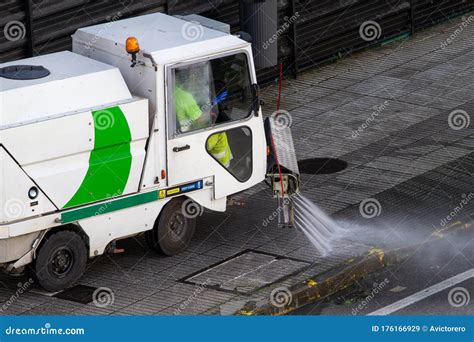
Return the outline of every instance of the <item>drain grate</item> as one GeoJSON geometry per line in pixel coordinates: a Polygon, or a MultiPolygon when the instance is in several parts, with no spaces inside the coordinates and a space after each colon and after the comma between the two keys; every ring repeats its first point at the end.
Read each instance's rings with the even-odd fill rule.
{"type": "Polygon", "coordinates": [[[344,170],[348,167],[348,163],[342,160],[333,158],[312,158],[299,161],[298,160],[298,164],[300,172],[304,174],[331,174],[339,172],[344,170]]]}
{"type": "Polygon", "coordinates": [[[93,300],[93,294],[96,289],[97,288],[89,286],[83,285],[78,285],[68,289],[60,292],[54,295],[54,297],[74,302],[84,304],[90,304],[93,300]]]}
{"type": "Polygon", "coordinates": [[[247,250],[216,264],[192,274],[181,280],[184,283],[208,287],[221,291],[247,295],[283,279],[291,276],[309,267],[310,263],[300,260],[252,250],[247,250]]]}

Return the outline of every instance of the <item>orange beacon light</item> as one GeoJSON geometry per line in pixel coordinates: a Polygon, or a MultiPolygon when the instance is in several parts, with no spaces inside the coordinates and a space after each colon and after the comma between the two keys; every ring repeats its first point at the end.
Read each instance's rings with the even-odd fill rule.
{"type": "Polygon", "coordinates": [[[131,67],[134,67],[137,63],[136,59],[136,55],[140,50],[140,48],[139,43],[137,38],[132,36],[132,37],[127,37],[125,45],[127,53],[131,54],[132,56],[132,63],[131,67]]]}

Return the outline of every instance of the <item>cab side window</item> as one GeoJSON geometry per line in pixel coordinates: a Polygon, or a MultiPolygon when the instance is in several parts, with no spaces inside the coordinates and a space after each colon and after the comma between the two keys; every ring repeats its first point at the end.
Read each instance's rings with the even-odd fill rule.
{"type": "Polygon", "coordinates": [[[252,90],[246,53],[241,53],[236,55],[228,56],[178,67],[172,69],[172,79],[170,83],[173,90],[171,96],[174,100],[170,107],[172,108],[174,121],[174,136],[219,125],[228,122],[244,119],[252,113],[252,90]]]}
{"type": "Polygon", "coordinates": [[[252,139],[251,130],[245,126],[236,128],[212,134],[208,139],[206,144],[207,152],[218,162],[232,174],[235,178],[241,182],[247,181],[252,176],[252,139]]]}

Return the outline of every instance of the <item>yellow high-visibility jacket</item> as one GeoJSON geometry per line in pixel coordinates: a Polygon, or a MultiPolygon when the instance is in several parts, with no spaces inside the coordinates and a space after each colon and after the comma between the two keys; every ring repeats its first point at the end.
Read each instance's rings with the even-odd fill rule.
{"type": "Polygon", "coordinates": [[[186,91],[179,87],[176,87],[174,95],[175,97],[176,116],[181,132],[186,132],[192,129],[193,124],[203,115],[202,111],[196,101],[194,97],[191,93],[186,91]]]}
{"type": "MultiPolygon", "coordinates": [[[[175,91],[176,113],[176,117],[180,127],[181,132],[186,132],[192,129],[193,124],[202,116],[202,111],[199,107],[193,95],[179,87],[176,87],[175,91]]],[[[207,148],[210,154],[221,163],[224,167],[228,168],[233,157],[228,141],[227,134],[222,132],[210,136],[207,143],[207,148]]]]}
{"type": "Polygon", "coordinates": [[[228,141],[227,134],[224,132],[220,133],[214,134],[209,137],[207,144],[207,148],[209,152],[215,158],[224,166],[227,168],[230,166],[230,163],[233,158],[231,150],[228,141]]]}

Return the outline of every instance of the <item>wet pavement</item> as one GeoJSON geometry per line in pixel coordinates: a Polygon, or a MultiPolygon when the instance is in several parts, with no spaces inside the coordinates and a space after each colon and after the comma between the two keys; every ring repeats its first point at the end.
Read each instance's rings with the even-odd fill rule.
{"type": "MultiPolygon", "coordinates": [[[[69,300],[41,292],[24,277],[0,276],[0,301],[5,303],[1,314],[44,315],[148,315],[231,314],[243,304],[253,299],[270,298],[275,289],[287,288],[377,247],[390,249],[422,242],[435,230],[456,221],[471,222],[474,211],[474,120],[474,26],[468,26],[444,50],[441,46],[464,19],[459,18],[420,33],[409,39],[361,52],[331,64],[309,70],[295,80],[285,80],[282,107],[291,123],[299,161],[303,161],[302,192],[347,228],[347,233],[335,241],[334,253],[323,258],[300,231],[277,228],[275,213],[276,206],[266,185],[262,184],[238,196],[248,204],[244,208],[232,207],[225,213],[205,213],[199,218],[196,234],[191,246],[184,254],[169,258],[159,256],[148,250],[142,237],[128,239],[121,244],[126,250],[124,254],[103,256],[92,261],[80,283],[90,289],[103,288],[108,295],[105,302],[69,300]]],[[[472,231],[466,231],[461,238],[445,239],[436,247],[421,248],[417,254],[401,265],[395,265],[354,285],[340,301],[336,297],[301,309],[298,314],[351,314],[372,289],[374,283],[389,282],[358,314],[367,314],[474,267],[472,231]]],[[[398,314],[472,314],[472,302],[459,308],[449,304],[449,288],[399,310],[398,314]]],[[[277,86],[271,86],[261,90],[266,101],[265,113],[270,116],[276,108],[277,86]]],[[[474,295],[473,280],[469,279],[455,285],[465,289],[470,296],[474,295]]]]}
{"type": "Polygon", "coordinates": [[[320,302],[306,306],[291,313],[297,315],[356,315],[379,314],[404,315],[474,315],[474,304],[471,299],[474,288],[474,269],[472,263],[474,259],[474,241],[467,239],[465,235],[451,237],[438,243],[420,248],[415,255],[405,262],[388,268],[382,272],[373,275],[357,283],[346,291],[320,302]]]}

